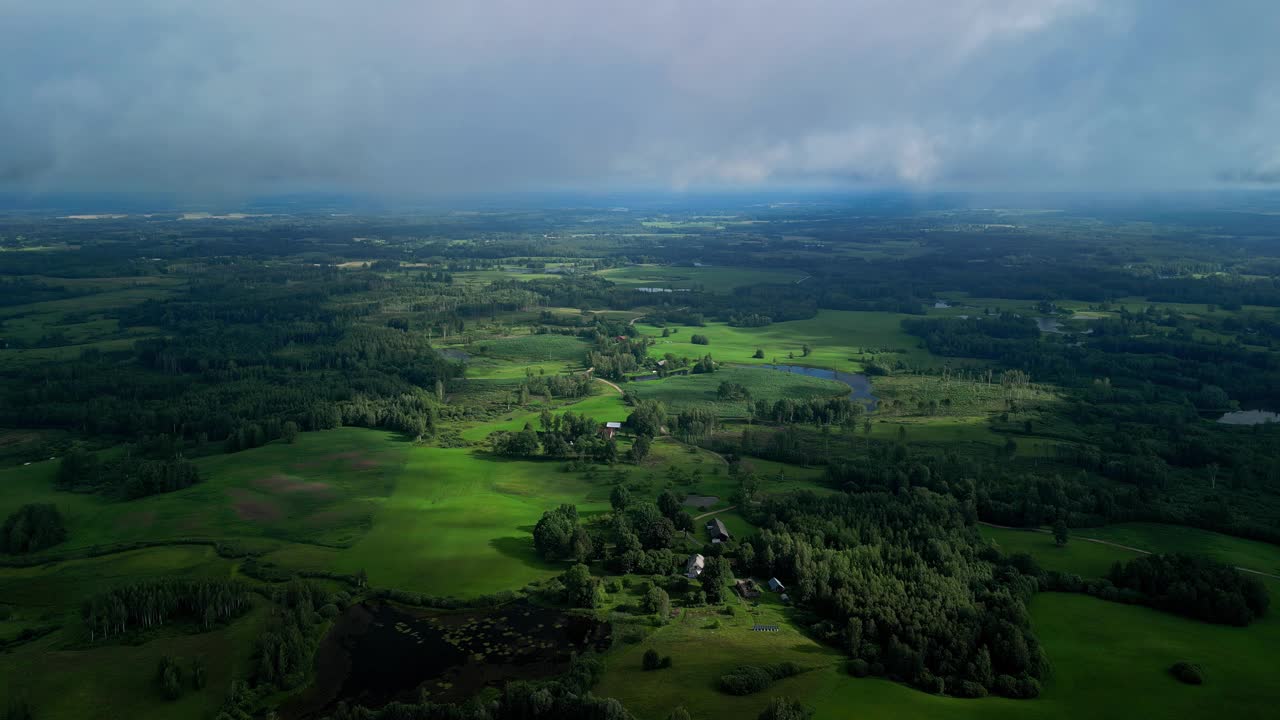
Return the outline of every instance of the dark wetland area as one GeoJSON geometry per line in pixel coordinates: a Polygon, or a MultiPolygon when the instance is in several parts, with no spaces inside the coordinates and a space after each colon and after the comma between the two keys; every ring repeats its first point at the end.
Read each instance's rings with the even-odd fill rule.
{"type": "Polygon", "coordinates": [[[387,602],[354,604],[338,617],[316,649],[315,682],[280,713],[283,718],[320,718],[340,703],[377,708],[392,702],[414,702],[426,699],[438,703],[467,700],[486,687],[495,687],[512,680],[533,680],[552,677],[566,670],[574,654],[606,651],[611,643],[611,625],[585,614],[547,608],[519,601],[500,608],[472,611],[439,611],[418,609],[387,602]]]}

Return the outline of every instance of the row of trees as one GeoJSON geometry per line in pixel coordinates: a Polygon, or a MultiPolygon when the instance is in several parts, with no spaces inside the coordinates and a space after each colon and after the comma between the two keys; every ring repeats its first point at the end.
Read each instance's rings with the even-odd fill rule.
{"type": "Polygon", "coordinates": [[[85,601],[82,610],[83,620],[92,640],[114,637],[138,630],[147,630],[175,621],[195,622],[205,629],[234,618],[249,608],[251,593],[249,587],[241,581],[224,579],[182,579],[146,580],[124,585],[93,596],[85,601]]]}
{"type": "Polygon", "coordinates": [[[1181,554],[1143,556],[1124,563],[1115,563],[1107,577],[1116,587],[1134,591],[1142,596],[1145,603],[1162,610],[1184,615],[1209,622],[1244,626],[1266,614],[1269,604],[1269,595],[1265,586],[1257,578],[1247,577],[1240,571],[1207,558],[1181,554]]]}

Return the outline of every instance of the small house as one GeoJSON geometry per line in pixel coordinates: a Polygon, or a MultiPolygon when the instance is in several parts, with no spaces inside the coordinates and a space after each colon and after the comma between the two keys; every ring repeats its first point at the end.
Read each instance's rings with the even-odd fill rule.
{"type": "Polygon", "coordinates": [[[769,589],[774,592],[785,592],[786,588],[776,577],[772,577],[768,582],[769,589]]]}
{"type": "Polygon", "coordinates": [[[691,579],[697,579],[703,571],[705,564],[705,559],[703,555],[699,554],[694,554],[689,557],[686,566],[686,576],[691,579]]]}
{"type": "Polygon", "coordinates": [[[600,430],[600,435],[608,439],[613,439],[622,427],[622,423],[611,421],[605,423],[600,430]]]}
{"type": "Polygon", "coordinates": [[[706,525],[707,530],[713,543],[728,541],[732,537],[723,522],[718,518],[712,518],[706,525]]]}

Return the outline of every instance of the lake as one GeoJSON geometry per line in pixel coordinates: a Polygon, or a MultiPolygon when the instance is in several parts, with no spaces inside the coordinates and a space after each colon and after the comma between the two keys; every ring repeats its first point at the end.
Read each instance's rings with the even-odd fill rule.
{"type": "Polygon", "coordinates": [[[869,378],[865,375],[825,369],[794,365],[766,365],[759,366],[769,369],[818,378],[840,381],[851,388],[850,399],[863,402],[869,410],[875,410],[878,400],[873,394],[869,378]]]}

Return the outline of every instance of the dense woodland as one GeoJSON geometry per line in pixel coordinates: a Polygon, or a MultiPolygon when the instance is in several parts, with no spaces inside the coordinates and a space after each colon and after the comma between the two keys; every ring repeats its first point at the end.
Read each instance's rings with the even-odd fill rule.
{"type": "MultiPolygon", "coordinates": [[[[1058,216],[949,208],[943,215],[879,199],[857,208],[834,201],[820,209],[750,204],[726,210],[751,221],[729,231],[681,224],[682,209],[653,208],[670,226],[580,209],[464,215],[360,217],[317,213],[222,224],[164,214],[83,224],[18,215],[0,217],[0,428],[22,438],[2,450],[9,464],[56,458],[52,489],[124,504],[210,482],[196,466],[203,457],[295,442],[301,433],[347,426],[386,429],[417,445],[468,449],[489,461],[525,460],[592,477],[626,468],[643,483],[611,482],[609,511],[580,514],[572,503],[548,509],[530,529],[531,561],[562,568],[542,583],[468,600],[367,586],[367,577],[310,570],[311,582],[260,557],[237,558],[239,579],[135,579],[94,588],[75,625],[89,646],[138,641],[159,632],[208,632],[262,606],[266,619],[254,642],[252,669],[235,684],[219,719],[251,717],[308,682],[318,644],[332,619],[362,595],[422,608],[489,607],[532,592],[541,602],[587,612],[643,615],[660,628],[674,611],[733,604],[733,579],[777,577],[788,587],[796,624],[810,637],[844,653],[850,675],[885,677],[937,695],[1034,699],[1052,672],[1026,608],[1037,591],[1081,593],[1224,625],[1246,626],[1269,613],[1269,596],[1258,580],[1200,557],[1155,554],[1117,565],[1103,578],[1042,570],[1030,556],[1006,556],[978,535],[978,522],[1067,530],[1135,520],[1179,524],[1280,544],[1280,424],[1233,427],[1211,421],[1232,409],[1280,409],[1280,260],[1273,227],[1247,212],[1152,218],[1130,207],[1058,216]],[[827,362],[856,363],[868,377],[909,388],[873,410],[847,397],[764,399],[723,372],[737,361],[714,330],[781,330],[833,309],[890,313],[911,347],[879,347],[827,362]],[[728,500],[758,532],[719,544],[705,541],[675,478],[652,460],[658,442],[719,452],[736,490],[728,500]],[[625,391],[626,420],[618,436],[572,406],[612,383],[687,374],[715,389],[706,404],[675,407],[625,391]],[[989,399],[968,409],[999,443],[922,439],[928,428],[874,434],[876,423],[960,413],[958,397],[908,397],[912,382],[958,388],[989,399]],[[794,279],[711,287],[674,277],[701,268],[791,272],[794,279]],[[821,470],[817,488],[800,491],[752,467],[753,457],[821,470]],[[547,350],[498,367],[502,340],[545,339],[547,350]],[[460,431],[539,407],[538,420],[470,438],[460,431]],[[671,279],[629,281],[598,272],[643,264],[672,272],[671,279]],[[619,577],[644,576],[643,600],[618,607],[619,577]],[[700,577],[683,576],[692,552],[706,556],[700,577]],[[943,298],[964,317],[931,313],[943,298]],[[639,318],[661,334],[637,333],[639,318]]],[[[622,704],[591,695],[604,661],[581,655],[560,680],[508,683],[482,701],[330,707],[332,720],[631,718],[622,704]]],[[[3,521],[0,552],[44,563],[69,537],[59,505],[23,505],[3,521]]],[[[738,667],[718,680],[721,693],[755,694],[803,668],[781,664],[738,667]]],[[[164,656],[154,678],[166,700],[204,682],[204,666],[164,656]]],[[[777,697],[761,718],[805,718],[804,704],[777,697]]],[[[681,659],[655,655],[646,670],[669,672],[681,659]]]]}

